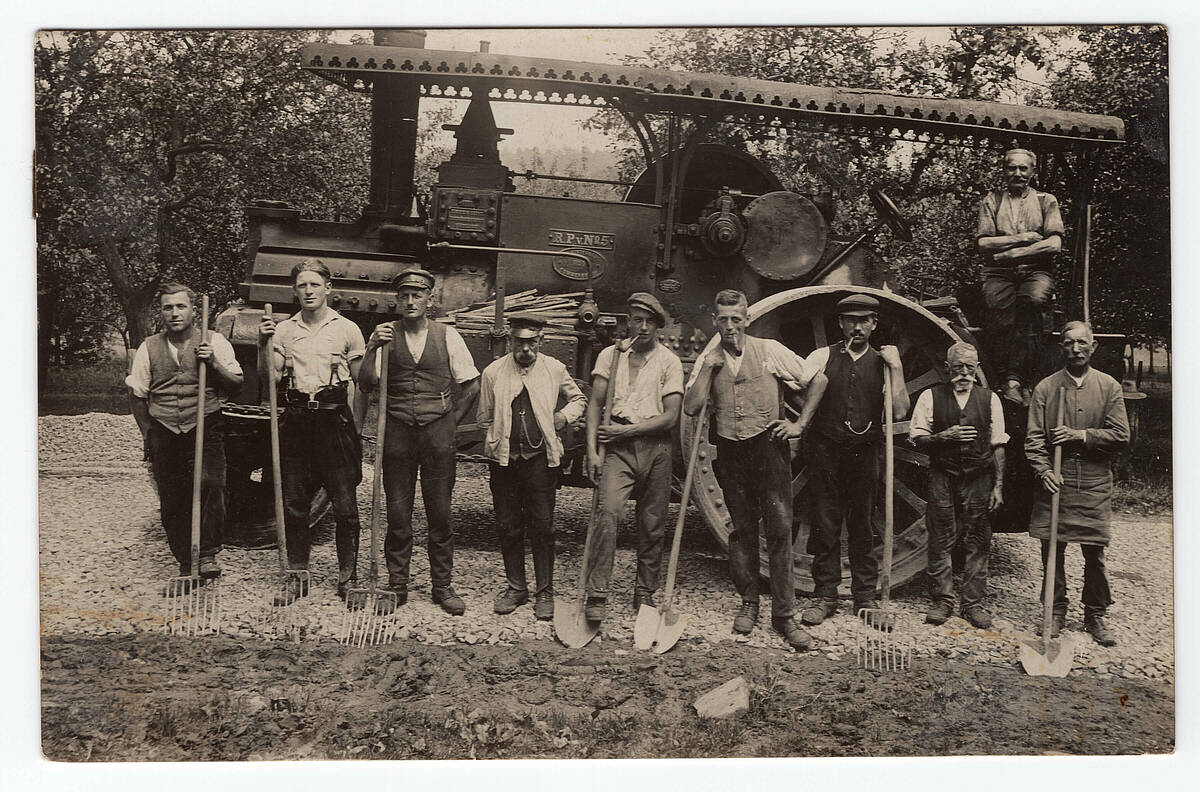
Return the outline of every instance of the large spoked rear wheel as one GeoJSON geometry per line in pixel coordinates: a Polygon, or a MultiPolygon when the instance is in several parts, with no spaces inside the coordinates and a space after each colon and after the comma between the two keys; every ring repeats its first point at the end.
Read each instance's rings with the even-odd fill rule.
{"type": "MultiPolygon", "coordinates": [[[[899,348],[912,405],[921,391],[945,379],[944,352],[958,338],[947,323],[915,303],[886,291],[861,287],[815,286],[780,292],[763,299],[750,308],[750,335],[777,339],[802,356],[842,338],[836,315],[836,302],[853,293],[869,293],[881,302],[880,323],[871,340],[873,346],[892,344],[899,348]]],[[[893,427],[895,459],[895,545],[891,584],[898,587],[926,568],[925,494],[927,487],[928,457],[907,443],[908,420],[898,420],[893,427]]],[[[793,443],[793,541],[796,589],[805,593],[812,592],[811,558],[807,548],[811,520],[809,499],[806,495],[810,466],[823,464],[821,459],[806,459],[799,443],[793,443]]],[[[693,496],[713,534],[726,548],[732,528],[724,497],[713,470],[716,449],[709,441],[706,421],[703,429],[693,496]]],[[[841,593],[849,594],[850,577],[843,536],[841,593]]],[[[683,440],[689,444],[698,424],[695,418],[683,417],[683,440]]],[[[874,528],[883,535],[883,499],[881,482],[874,528]]],[[[760,570],[765,578],[769,573],[764,547],[760,570]]],[[[710,348],[718,343],[716,336],[710,342],[710,348]]]]}

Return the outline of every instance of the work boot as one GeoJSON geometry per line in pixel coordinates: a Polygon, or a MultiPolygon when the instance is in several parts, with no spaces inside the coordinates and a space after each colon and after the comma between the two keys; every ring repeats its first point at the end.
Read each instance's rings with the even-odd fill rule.
{"type": "Polygon", "coordinates": [[[645,591],[640,589],[635,589],[633,600],[633,609],[636,615],[642,605],[646,605],[651,607],[655,607],[654,598],[654,593],[645,591]]]}
{"type": "Polygon", "coordinates": [[[433,602],[437,604],[447,613],[454,616],[462,616],[465,612],[465,604],[461,597],[459,597],[451,586],[433,587],[431,597],[433,602]]]}
{"type": "MultiPolygon", "coordinates": [[[[868,624],[871,627],[882,632],[891,632],[895,626],[895,615],[891,613],[879,613],[870,618],[868,624]]],[[[873,599],[854,603],[854,612],[857,617],[860,612],[864,610],[873,611],[880,611],[880,606],[876,600],[873,599]]]]}
{"type": "Polygon", "coordinates": [[[199,577],[204,581],[215,579],[221,575],[221,570],[217,564],[215,555],[210,556],[201,556],[199,563],[199,577]]]}
{"type": "Polygon", "coordinates": [[[554,595],[552,591],[536,593],[534,611],[535,619],[539,621],[549,621],[553,619],[555,606],[554,595]]]}
{"type": "Polygon", "coordinates": [[[810,626],[820,625],[825,619],[834,615],[838,612],[840,604],[837,598],[820,598],[812,602],[801,614],[801,620],[802,624],[810,626]]]}
{"type": "Polygon", "coordinates": [[[790,617],[782,619],[772,619],[772,628],[779,633],[792,648],[798,651],[806,651],[810,648],[812,641],[811,636],[797,624],[794,618],[790,617]]]}
{"type": "Polygon", "coordinates": [[[1090,634],[1096,642],[1102,646],[1109,647],[1116,645],[1116,641],[1110,632],[1106,624],[1103,613],[1097,613],[1095,614],[1085,614],[1084,623],[1084,630],[1090,634]]]}
{"type": "Polygon", "coordinates": [[[759,604],[757,600],[743,600],[743,601],[734,619],[732,628],[734,632],[741,634],[749,634],[754,628],[758,620],[759,614],[759,604]]]}
{"type": "Polygon", "coordinates": [[[291,605],[301,598],[309,595],[309,588],[308,584],[297,577],[291,577],[286,585],[286,590],[282,593],[276,594],[273,600],[273,606],[280,607],[291,605]]]}
{"type": "Polygon", "coordinates": [[[527,590],[521,591],[515,590],[511,588],[506,588],[505,592],[497,598],[494,604],[494,609],[495,613],[503,615],[510,614],[518,607],[529,602],[529,595],[527,590]]]}
{"type": "Polygon", "coordinates": [[[988,611],[978,604],[974,604],[966,607],[962,610],[961,617],[977,629],[984,630],[992,629],[992,618],[988,611]]]}
{"type": "Polygon", "coordinates": [[[398,593],[396,598],[388,596],[377,596],[375,603],[374,613],[379,616],[388,616],[394,613],[395,609],[406,602],[406,595],[402,598],[398,593]]]}
{"type": "MultiPolygon", "coordinates": [[[[1052,615],[1051,624],[1051,638],[1057,638],[1065,627],[1066,618],[1064,614],[1058,614],[1056,613],[1052,615]]],[[[1041,636],[1043,635],[1042,623],[1039,621],[1036,630],[1036,635],[1041,636]]]]}
{"type": "Polygon", "coordinates": [[[350,579],[338,582],[336,588],[336,592],[339,599],[346,601],[347,597],[347,593],[349,590],[358,588],[358,582],[356,578],[350,578],[350,579]]]}
{"type": "Polygon", "coordinates": [[[606,616],[606,606],[607,602],[606,597],[600,596],[592,596],[586,598],[584,613],[585,619],[589,622],[598,622],[603,621],[606,616]]]}
{"type": "Polygon", "coordinates": [[[953,614],[953,608],[951,603],[941,600],[936,600],[926,613],[925,622],[934,625],[943,625],[953,614]]]}

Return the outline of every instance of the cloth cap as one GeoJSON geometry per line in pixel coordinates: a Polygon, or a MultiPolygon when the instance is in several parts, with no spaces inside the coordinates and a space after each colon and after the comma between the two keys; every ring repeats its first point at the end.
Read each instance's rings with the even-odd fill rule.
{"type": "Polygon", "coordinates": [[[837,304],[837,315],[865,316],[879,313],[880,302],[876,299],[866,294],[855,294],[841,300],[837,304]]]}
{"type": "Polygon", "coordinates": [[[535,314],[529,313],[515,313],[508,316],[509,334],[515,338],[528,338],[536,336],[546,325],[546,321],[535,314]]]}
{"type": "Polygon", "coordinates": [[[637,292],[630,295],[628,299],[628,304],[630,308],[637,307],[652,313],[656,318],[660,327],[665,326],[668,321],[668,314],[658,300],[651,294],[644,292],[637,292]]]}
{"type": "Polygon", "coordinates": [[[395,289],[408,286],[423,288],[432,289],[435,283],[434,277],[430,272],[418,267],[410,267],[403,270],[394,277],[392,282],[395,289]]]}

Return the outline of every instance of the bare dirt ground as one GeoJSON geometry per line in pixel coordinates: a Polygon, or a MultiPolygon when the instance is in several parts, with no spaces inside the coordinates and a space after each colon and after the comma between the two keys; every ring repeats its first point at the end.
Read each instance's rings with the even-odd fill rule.
{"type": "MultiPolygon", "coordinates": [[[[484,476],[464,465],[455,495],[457,588],[467,598],[468,615],[455,619],[440,613],[418,581],[427,573],[420,521],[414,557],[414,587],[397,641],[379,648],[347,649],[333,640],[342,610],[332,591],[333,549],[328,537],[314,549],[314,593],[304,605],[312,626],[301,643],[275,639],[256,630],[252,611],[264,603],[275,552],[228,549],[220,556],[229,598],[225,635],[189,639],[161,634],[159,584],[173,572],[146,475],[128,458],[141,450],[129,417],[83,416],[44,426],[39,462],[42,646],[42,740],[46,758],[67,761],[300,759],[674,757],[1007,754],[1135,754],[1173,751],[1175,727],[1170,517],[1119,516],[1109,563],[1117,605],[1112,618],[1119,646],[1101,650],[1079,628],[1078,602],[1074,602],[1066,634],[1076,645],[1075,670],[1065,679],[1029,678],[1017,665],[1017,644],[1037,617],[1037,552],[1028,536],[997,535],[987,602],[997,616],[997,629],[981,634],[957,618],[936,629],[920,621],[926,602],[917,582],[895,592],[901,631],[917,644],[912,670],[878,674],[856,668],[852,650],[856,621],[845,611],[814,631],[814,651],[795,654],[763,625],[748,639],[735,639],[728,629],[736,601],[717,547],[694,516],[688,522],[680,568],[681,609],[694,617],[678,646],[662,657],[633,650],[628,592],[623,590],[600,637],[582,651],[566,650],[526,608],[501,618],[490,612],[502,579],[484,476]],[[701,720],[690,705],[702,694],[740,674],[750,683],[750,711],[728,720],[701,720]]],[[[563,488],[556,514],[560,595],[573,590],[591,493],[563,488]]],[[[631,587],[634,559],[628,536],[622,535],[613,581],[631,587]]],[[[1077,553],[1067,555],[1073,600],[1081,577],[1077,553]]],[[[369,516],[369,484],[364,482],[359,505],[369,516]]]]}

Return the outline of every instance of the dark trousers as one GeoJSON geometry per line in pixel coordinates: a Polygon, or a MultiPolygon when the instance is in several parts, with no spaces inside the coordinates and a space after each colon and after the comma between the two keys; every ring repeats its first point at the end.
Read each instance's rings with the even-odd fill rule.
{"type": "Polygon", "coordinates": [[[983,296],[990,315],[993,339],[993,350],[1002,383],[1008,379],[1016,379],[1029,388],[1036,382],[1034,369],[1038,347],[1042,307],[1047,303],[1054,287],[1053,277],[1048,272],[1015,266],[1010,268],[985,268],[982,289],[983,296]]]}
{"type": "Polygon", "coordinates": [[[623,515],[625,502],[632,496],[636,501],[637,549],[636,587],[645,601],[658,588],[665,533],[665,520],[669,503],[672,469],[672,453],[670,435],[665,434],[637,437],[608,444],[600,483],[599,510],[588,568],[587,592],[589,596],[606,597],[612,574],[618,528],[623,515]]]}
{"type": "Polygon", "coordinates": [[[759,545],[760,523],[768,553],[773,619],[791,618],[795,612],[795,596],[793,579],[792,526],[792,482],[789,447],[786,441],[772,439],[768,430],[748,439],[736,441],[718,437],[714,469],[732,520],[733,530],[729,539],[729,555],[730,571],[737,591],[745,601],[757,601],[760,593],[759,568],[759,545]]]}
{"type": "MultiPolygon", "coordinates": [[[[1085,616],[1094,614],[1102,615],[1113,602],[1105,567],[1105,547],[1101,545],[1079,544],[1084,561],[1084,579],[1081,599],[1084,606],[1085,616]]],[[[1066,617],[1068,606],[1064,561],[1066,542],[1057,542],[1056,566],[1053,613],[1066,617]]],[[[1048,557],[1049,540],[1042,540],[1043,575],[1039,598],[1044,604],[1045,580],[1045,564],[1048,557]]]]}
{"type": "Polygon", "coordinates": [[[508,588],[522,593],[528,590],[525,568],[525,541],[527,537],[534,562],[536,594],[553,593],[553,570],[554,550],[553,513],[556,496],[558,468],[548,466],[544,453],[529,459],[511,459],[506,467],[494,462],[489,463],[489,482],[508,588]]]}
{"type": "MultiPolygon", "coordinates": [[[[196,435],[195,430],[180,434],[173,433],[156,420],[152,420],[146,437],[152,470],[160,502],[161,519],[170,549],[183,572],[191,563],[191,529],[194,459],[196,435]]],[[[205,423],[201,487],[200,558],[210,558],[222,549],[226,506],[225,499],[226,465],[221,413],[213,413],[206,416],[205,423]]]]}
{"type": "Polygon", "coordinates": [[[347,406],[344,410],[289,411],[285,413],[280,429],[280,453],[288,561],[293,569],[306,569],[309,565],[312,537],[310,522],[311,501],[317,490],[323,487],[331,501],[336,524],[336,544],[340,584],[355,578],[360,529],[356,489],[362,478],[361,442],[347,406]]]}
{"type": "Polygon", "coordinates": [[[455,425],[454,412],[421,426],[410,425],[390,417],[387,421],[383,463],[383,473],[387,504],[388,530],[385,542],[385,556],[391,585],[402,586],[408,585],[413,536],[412,517],[416,483],[419,475],[428,529],[428,552],[432,587],[448,587],[451,583],[453,559],[453,533],[450,509],[456,470],[455,425]]]}
{"type": "Polygon", "coordinates": [[[844,524],[848,539],[847,544],[852,580],[851,589],[855,604],[864,603],[874,598],[878,577],[878,560],[875,550],[881,543],[874,530],[873,515],[880,478],[880,442],[846,442],[813,435],[808,448],[809,487],[812,519],[807,551],[813,556],[812,571],[815,595],[821,598],[835,598],[841,578],[841,538],[844,524]]]}
{"type": "Polygon", "coordinates": [[[928,498],[925,520],[928,534],[927,546],[929,587],[930,598],[936,602],[954,603],[953,576],[951,556],[957,546],[962,555],[963,578],[961,592],[961,608],[965,609],[982,601],[986,591],[991,535],[991,525],[988,503],[994,480],[994,471],[990,468],[967,475],[953,475],[932,466],[929,471],[928,498]]]}

